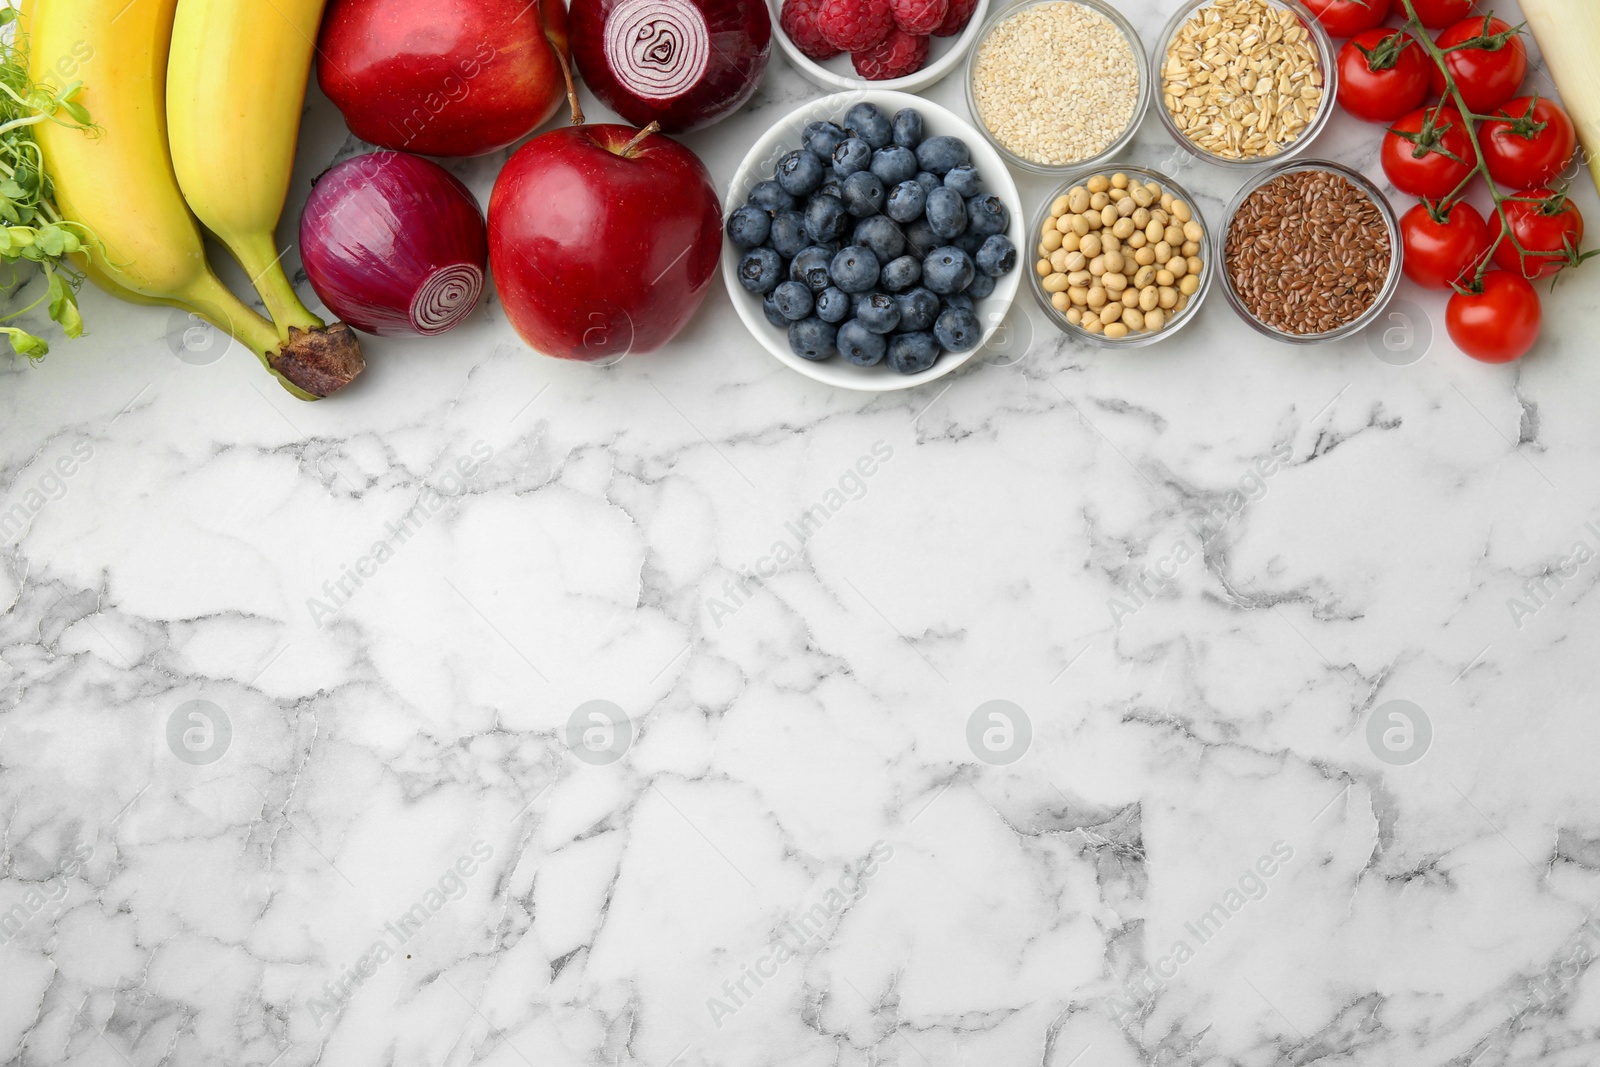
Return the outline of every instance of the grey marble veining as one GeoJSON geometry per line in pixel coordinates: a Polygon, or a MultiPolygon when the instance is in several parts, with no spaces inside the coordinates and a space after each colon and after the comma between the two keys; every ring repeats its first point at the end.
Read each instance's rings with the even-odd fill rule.
{"type": "MultiPolygon", "coordinates": [[[[1137,352],[1109,353],[1064,340],[1020,297],[1008,347],[923,390],[878,396],[829,390],[788,371],[748,339],[720,286],[671,348],[600,369],[548,360],[521,347],[493,300],[460,330],[431,342],[372,341],[368,375],[344,397],[311,406],[291,400],[242,351],[184,351],[169,314],[84,295],[91,335],[34,366],[2,365],[0,701],[0,1064],[52,1064],[1021,1065],[1589,1065],[1600,1055],[1600,819],[1596,782],[1600,540],[1600,378],[1592,265],[1548,296],[1545,339],[1522,365],[1484,367],[1452,349],[1437,298],[1403,289],[1413,347],[1380,360],[1368,338],[1299,351],[1250,332],[1216,294],[1181,337],[1137,352]]],[[[747,109],[689,141],[723,184],[770,119],[817,92],[778,58],[747,109]]],[[[312,175],[359,148],[321,97],[311,102],[291,219],[312,175]]],[[[1313,150],[1380,177],[1374,130],[1340,116],[1313,150]]],[[[1216,223],[1238,177],[1179,160],[1175,171],[1216,223]]],[[[1171,162],[1172,148],[1152,117],[1127,160],[1171,162]]],[[[485,200],[503,155],[452,167],[485,200]]],[[[1122,5],[1152,41],[1172,0],[1122,5]]],[[[958,80],[927,95],[962,112],[958,80]]],[[[1018,176],[1030,207],[1051,183],[1018,176]]]]}

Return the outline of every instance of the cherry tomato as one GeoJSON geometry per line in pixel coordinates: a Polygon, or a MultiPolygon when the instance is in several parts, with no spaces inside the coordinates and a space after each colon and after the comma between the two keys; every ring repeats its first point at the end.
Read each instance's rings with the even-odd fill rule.
{"type": "MultiPolygon", "coordinates": [[[[1435,39],[1439,48],[1447,49],[1478,37],[1490,37],[1492,44],[1446,52],[1445,60],[1468,110],[1480,114],[1489,114],[1516,95],[1527,73],[1526,45],[1504,20],[1489,17],[1458,20],[1435,39]]],[[[1431,86],[1435,96],[1442,95],[1446,87],[1443,73],[1435,63],[1431,75],[1431,86]]]]}
{"type": "Polygon", "coordinates": [[[1442,199],[1455,192],[1473,171],[1475,156],[1472,139],[1461,114],[1454,107],[1441,106],[1413,111],[1396,122],[1384,138],[1381,151],[1383,169],[1396,188],[1413,196],[1442,199]]]}
{"type": "Polygon", "coordinates": [[[1366,121],[1388,123],[1423,105],[1428,92],[1432,62],[1424,49],[1414,38],[1397,30],[1377,28],[1362,32],[1343,45],[1338,58],[1338,102],[1350,113],[1366,121]]]}
{"type": "Polygon", "coordinates": [[[1458,202],[1438,211],[1445,214],[1444,222],[1436,221],[1427,204],[1417,204],[1402,217],[1400,226],[1403,242],[1403,268],[1406,275],[1419,285],[1430,288],[1447,289],[1457,282],[1470,281],[1476,268],[1490,248],[1491,235],[1482,215],[1470,204],[1458,202]]]}
{"type": "MultiPolygon", "coordinates": [[[[1576,206],[1563,195],[1546,188],[1538,188],[1519,193],[1504,203],[1504,212],[1512,234],[1529,255],[1522,256],[1509,238],[1500,242],[1495,253],[1496,265],[1507,271],[1520,274],[1531,279],[1553,275],[1571,262],[1571,253],[1579,249],[1584,235],[1584,221],[1576,206]]],[[[1494,232],[1497,238],[1504,228],[1496,215],[1494,232]]]]}
{"type": "Polygon", "coordinates": [[[1509,101],[1494,113],[1507,117],[1490,119],[1479,124],[1479,139],[1491,177],[1499,184],[1513,188],[1530,188],[1544,185],[1559,175],[1573,158],[1577,143],[1574,123],[1559,103],[1539,97],[1519,97],[1509,101]]]}
{"type": "MultiPolygon", "coordinates": [[[[1431,29],[1439,29],[1447,27],[1469,15],[1473,6],[1473,0],[1413,0],[1413,5],[1418,17],[1425,26],[1431,29]]],[[[1405,13],[1402,5],[1401,14],[1405,13]]]]}
{"type": "Polygon", "coordinates": [[[1468,355],[1483,362],[1502,363],[1518,359],[1531,349],[1539,335],[1542,317],[1540,301],[1531,283],[1516,274],[1500,271],[1490,271],[1484,277],[1481,293],[1456,292],[1450,299],[1446,310],[1447,331],[1457,346],[1468,355]]]}
{"type": "Polygon", "coordinates": [[[1391,0],[1306,0],[1306,5],[1322,24],[1325,30],[1333,37],[1351,37],[1382,24],[1390,12],[1391,0]]]}

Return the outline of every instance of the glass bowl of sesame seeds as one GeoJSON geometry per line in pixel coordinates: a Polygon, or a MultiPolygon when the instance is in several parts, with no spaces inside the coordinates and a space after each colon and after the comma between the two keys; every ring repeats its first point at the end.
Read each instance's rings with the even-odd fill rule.
{"type": "Polygon", "coordinates": [[[1188,0],[1167,23],[1152,58],[1157,114],[1178,145],[1200,158],[1224,167],[1251,168],[1282,162],[1299,152],[1320,133],[1332,116],[1337,93],[1337,59],[1333,43],[1317,18],[1297,0],[1188,0]]]}
{"type": "Polygon", "coordinates": [[[1041,202],[1029,223],[1033,254],[1027,284],[1048,320],[1065,334],[1101,348],[1139,348],[1171,337],[1195,317],[1210,290],[1218,267],[1211,231],[1192,196],[1173,178],[1147,167],[1098,165],[1073,171],[1041,202]]]}
{"type": "Polygon", "coordinates": [[[1105,0],[1026,0],[993,14],[983,26],[967,59],[966,92],[968,107],[976,126],[1007,162],[1022,171],[1053,175],[1102,163],[1130,144],[1154,94],[1142,43],[1129,20],[1105,0]]]}

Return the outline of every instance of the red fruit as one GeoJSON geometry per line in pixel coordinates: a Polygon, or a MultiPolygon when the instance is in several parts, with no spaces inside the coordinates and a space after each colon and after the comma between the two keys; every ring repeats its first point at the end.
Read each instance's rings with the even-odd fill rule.
{"type": "Polygon", "coordinates": [[[940,37],[949,37],[956,36],[965,28],[977,6],[978,0],[949,0],[949,7],[943,21],[932,35],[940,37]]]}
{"type": "Polygon", "coordinates": [[[928,36],[913,36],[896,27],[884,41],[872,49],[852,54],[852,63],[858,75],[868,80],[886,80],[906,76],[920,70],[926,62],[929,49],[928,36]]]}
{"type": "Polygon", "coordinates": [[[804,55],[819,62],[841,55],[842,50],[833,45],[822,35],[818,21],[822,0],[784,0],[780,15],[780,28],[804,55]]]}
{"type": "Polygon", "coordinates": [[[1538,295],[1530,283],[1516,274],[1498,270],[1488,272],[1483,278],[1480,292],[1457,292],[1450,298],[1446,311],[1447,332],[1459,348],[1474,359],[1490,363],[1503,363],[1516,360],[1532,348],[1538,338],[1542,323],[1542,309],[1538,295]]]}
{"type": "Polygon", "coordinates": [[[895,27],[889,0],[822,0],[817,18],[819,30],[828,42],[841,50],[854,53],[869,50],[883,41],[895,27]]]}
{"type": "Polygon", "coordinates": [[[715,184],[702,162],[686,147],[664,135],[609,123],[561,127],[534,138],[512,155],[495,182],[488,207],[490,267],[508,320],[529,346],[551,357],[588,361],[612,361],[629,353],[647,352],[668,342],[691,319],[711,286],[721,252],[722,222],[715,184]]]}
{"type": "MultiPolygon", "coordinates": [[[[1445,52],[1445,59],[1467,109],[1478,114],[1488,114],[1517,95],[1526,75],[1528,66],[1526,48],[1519,31],[1500,19],[1485,16],[1463,19],[1443,31],[1436,39],[1436,45],[1445,52]],[[1470,41],[1485,42],[1472,47],[1460,47],[1470,41]]],[[[1435,64],[1431,73],[1431,87],[1436,97],[1442,95],[1446,87],[1442,70],[1435,64]]]]}
{"type": "Polygon", "coordinates": [[[891,11],[897,27],[907,34],[925,36],[930,34],[941,26],[948,11],[950,0],[891,0],[891,11]]]}
{"type": "Polygon", "coordinates": [[[568,49],[566,5],[559,0],[459,0],[443,18],[438,0],[335,0],[328,4],[317,49],[319,83],[357,137],[380,147],[432,156],[474,156],[504,148],[532,132],[559,110],[568,89],[562,71],[568,49]]]}

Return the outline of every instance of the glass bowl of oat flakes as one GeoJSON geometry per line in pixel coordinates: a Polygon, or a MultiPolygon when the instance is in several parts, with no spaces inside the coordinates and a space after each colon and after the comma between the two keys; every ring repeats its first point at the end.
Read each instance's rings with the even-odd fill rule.
{"type": "Polygon", "coordinates": [[[1130,143],[1153,95],[1145,51],[1133,26],[1118,10],[1102,0],[1027,0],[993,14],[982,28],[967,61],[967,103],[978,128],[1009,164],[1026,171],[1052,175],[1105,162],[1130,143]]]}
{"type": "Polygon", "coordinates": [[[1226,167],[1249,168],[1285,161],[1312,141],[1333,115],[1337,89],[1337,63],[1334,45],[1319,21],[1297,0],[1190,0],[1178,10],[1165,28],[1152,58],[1157,113],[1179,146],[1206,160],[1226,167]]]}

